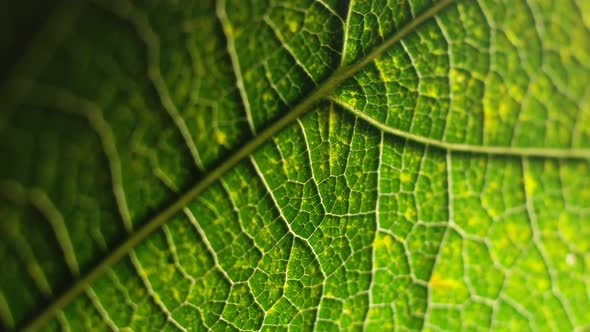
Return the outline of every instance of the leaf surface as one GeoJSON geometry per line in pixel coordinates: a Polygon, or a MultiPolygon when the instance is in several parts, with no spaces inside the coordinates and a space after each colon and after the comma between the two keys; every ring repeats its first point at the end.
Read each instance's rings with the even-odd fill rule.
{"type": "Polygon", "coordinates": [[[586,83],[590,77],[590,20],[585,2],[513,1],[226,1],[99,1],[65,2],[57,8],[3,88],[0,139],[0,191],[1,260],[0,315],[5,329],[90,330],[361,330],[582,330],[590,325],[590,291],[587,267],[590,250],[590,164],[590,97],[586,83]]]}

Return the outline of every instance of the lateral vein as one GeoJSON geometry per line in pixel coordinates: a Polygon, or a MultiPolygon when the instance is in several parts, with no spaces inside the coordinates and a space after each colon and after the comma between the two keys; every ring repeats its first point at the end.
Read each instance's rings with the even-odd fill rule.
{"type": "Polygon", "coordinates": [[[225,0],[218,0],[216,7],[216,14],[222,28],[226,41],[227,51],[230,57],[231,62],[236,81],[236,85],[238,89],[245,111],[248,123],[252,134],[256,134],[256,129],[247,93],[245,89],[244,82],[241,71],[241,69],[235,46],[234,30],[232,25],[227,16],[226,10],[225,8],[226,4],[225,0]]]}
{"type": "Polygon", "coordinates": [[[569,149],[530,147],[496,146],[491,146],[457,143],[452,143],[415,134],[386,125],[372,117],[355,108],[351,105],[336,97],[327,97],[333,102],[382,131],[391,134],[419,143],[440,148],[446,150],[451,151],[497,155],[528,157],[543,157],[565,159],[565,158],[584,159],[590,159],[590,149],[569,149]]]}

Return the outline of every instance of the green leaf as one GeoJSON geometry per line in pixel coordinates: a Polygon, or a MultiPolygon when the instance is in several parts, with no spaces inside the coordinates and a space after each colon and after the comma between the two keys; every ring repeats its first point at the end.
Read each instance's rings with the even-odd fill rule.
{"type": "MultiPolygon", "coordinates": [[[[56,5],[1,89],[0,136],[0,320],[5,330],[320,330],[583,330],[590,327],[590,116],[590,54],[590,9],[586,1],[502,1],[268,0],[133,1],[125,0],[64,1],[56,5]]],[[[25,12],[20,8],[17,16],[1,15],[11,28],[25,12]]],[[[5,45],[19,45],[12,36],[1,34],[5,45]]]]}

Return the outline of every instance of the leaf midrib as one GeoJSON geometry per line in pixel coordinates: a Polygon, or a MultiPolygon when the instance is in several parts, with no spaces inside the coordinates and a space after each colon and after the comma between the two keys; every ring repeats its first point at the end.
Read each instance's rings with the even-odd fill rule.
{"type": "Polygon", "coordinates": [[[240,162],[252,154],[255,150],[280,131],[312,108],[314,104],[329,96],[339,84],[363,68],[394,44],[413,31],[423,23],[451,4],[455,0],[441,0],[399,29],[396,33],[374,48],[366,55],[350,65],[343,66],[336,70],[313,90],[310,94],[297,104],[286,114],[268,126],[203,177],[198,183],[181,195],[173,202],[129,235],[127,239],[123,242],[62,294],[50,303],[44,310],[34,317],[23,327],[21,331],[34,331],[39,329],[60,310],[86,290],[89,285],[125,256],[146,237],[158,229],[168,220],[176,214],[181,212],[183,208],[240,162]]]}

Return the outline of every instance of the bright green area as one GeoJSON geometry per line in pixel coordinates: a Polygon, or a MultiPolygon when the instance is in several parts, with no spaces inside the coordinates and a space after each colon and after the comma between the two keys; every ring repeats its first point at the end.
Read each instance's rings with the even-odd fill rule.
{"type": "Polygon", "coordinates": [[[20,94],[2,91],[0,129],[0,327],[9,330],[24,327],[125,240],[231,156],[234,151],[319,90],[323,99],[215,182],[113,266],[43,324],[44,330],[216,330],[349,330],[506,331],[584,330],[590,327],[590,59],[590,8],[586,1],[456,1],[404,35],[381,54],[371,53],[440,2],[375,0],[269,1],[220,0],[182,1],[99,0],[59,6],[70,20],[52,20],[33,54],[6,88],[22,87],[20,94]],[[340,68],[367,62],[348,78],[340,68]]]}

